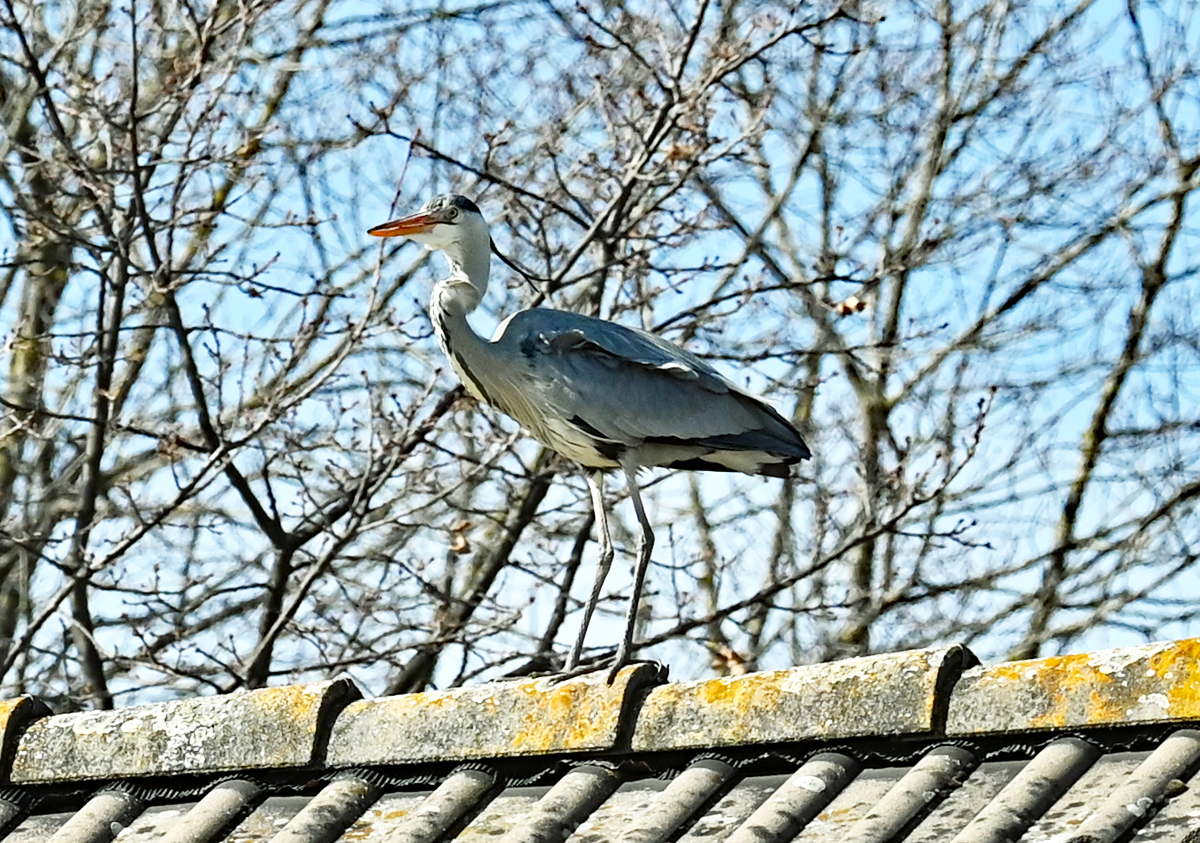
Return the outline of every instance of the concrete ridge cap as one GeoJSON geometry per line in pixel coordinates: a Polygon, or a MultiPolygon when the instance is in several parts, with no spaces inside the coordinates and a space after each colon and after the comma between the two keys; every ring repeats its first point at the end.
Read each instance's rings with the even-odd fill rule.
{"type": "Polygon", "coordinates": [[[112,710],[78,712],[41,717],[24,729],[16,746],[7,780],[13,784],[214,772],[230,770],[321,765],[333,719],[345,704],[361,697],[361,691],[351,679],[344,677],[307,684],[257,689],[228,694],[138,705],[112,710]]]}
{"type": "Polygon", "coordinates": [[[44,701],[32,695],[22,695],[14,698],[0,699],[0,783],[9,781],[12,762],[15,755],[20,737],[28,726],[35,721],[52,715],[52,711],[44,701]]]}
{"type": "Polygon", "coordinates": [[[48,717],[20,741],[10,781],[17,783],[219,771],[323,764],[329,768],[558,754],[656,750],[883,734],[934,733],[945,719],[945,693],[964,668],[977,660],[966,647],[954,646],[880,654],[737,676],[668,684],[658,666],[642,662],[625,669],[610,687],[603,670],[564,682],[544,677],[368,699],[349,678],[133,706],[113,711],[79,712],[48,717]],[[314,694],[340,700],[321,728],[296,706],[314,694]],[[805,709],[806,718],[787,715],[782,729],[776,702],[781,693],[805,709]],[[686,722],[687,736],[648,738],[680,718],[686,722]],[[821,701],[846,703],[840,712],[831,712],[821,701]],[[243,746],[245,734],[255,735],[254,748],[243,746]],[[268,747],[261,738],[272,731],[276,742],[268,747]],[[297,745],[295,734],[312,734],[297,745]],[[746,731],[748,717],[760,725],[746,731]],[[272,722],[271,709],[285,716],[272,722]],[[342,693],[326,693],[342,683],[342,693]]]}
{"type": "Polygon", "coordinates": [[[631,745],[634,751],[656,751],[751,744],[829,740],[871,735],[902,735],[939,734],[945,719],[949,692],[965,666],[978,662],[967,647],[956,645],[873,655],[738,676],[663,685],[650,692],[640,710],[631,745]]]}
{"type": "Polygon", "coordinates": [[[552,676],[361,700],[345,707],[334,724],[327,759],[330,767],[406,763],[605,751],[627,744],[629,724],[644,688],[663,681],[663,672],[656,664],[638,663],[622,670],[610,686],[604,670],[561,682],[552,676]]]}
{"type": "Polygon", "coordinates": [[[31,695],[0,700],[0,783],[15,784],[294,767],[328,768],[554,755],[647,752],[900,736],[948,737],[1200,720],[1200,637],[982,666],[968,648],[958,645],[881,654],[713,679],[668,684],[658,666],[642,663],[624,669],[611,687],[602,671],[562,682],[546,677],[371,699],[349,678],[132,706],[123,709],[53,715],[43,701],[31,695]]]}
{"type": "Polygon", "coordinates": [[[1140,723],[1200,721],[1200,637],[978,666],[964,672],[950,694],[946,733],[951,736],[1037,730],[1120,726],[1140,723]]]}

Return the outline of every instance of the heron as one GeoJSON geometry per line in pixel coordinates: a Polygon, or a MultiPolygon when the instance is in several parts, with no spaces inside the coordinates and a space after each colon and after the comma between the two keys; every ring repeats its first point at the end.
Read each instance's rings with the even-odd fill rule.
{"type": "Polygon", "coordinates": [[[640,468],[653,467],[785,477],[793,465],[812,456],[796,427],[767,402],[735,385],[698,356],[652,333],[586,315],[546,308],[524,309],[502,320],[490,341],[476,333],[467,320],[486,294],[489,280],[491,244],[488,226],[476,204],[464,195],[448,194],[434,197],[416,212],[369,229],[370,236],[408,238],[447,256],[450,273],[433,287],[429,311],[436,338],[468,392],[513,418],[544,445],[585,468],[599,547],[595,580],[563,675],[579,675],[598,668],[580,665],[585,638],[614,557],[603,490],[604,471],[621,470],[640,528],[633,584],[622,637],[610,667],[608,683],[630,662],[639,603],[654,545],[654,533],[636,482],[640,468]]]}

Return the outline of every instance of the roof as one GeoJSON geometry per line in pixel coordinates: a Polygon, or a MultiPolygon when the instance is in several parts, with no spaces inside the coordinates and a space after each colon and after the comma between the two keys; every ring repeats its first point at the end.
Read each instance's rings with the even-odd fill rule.
{"type": "Polygon", "coordinates": [[[652,664],[626,668],[610,687],[601,674],[563,682],[535,679],[368,700],[349,679],[95,712],[54,715],[35,697],[0,700],[0,839],[7,843],[136,843],[149,842],[397,843],[448,839],[510,841],[809,841],[1200,840],[1200,801],[1194,779],[1200,755],[1200,639],[981,667],[964,647],[921,650],[697,682],[667,683],[652,664]]]}

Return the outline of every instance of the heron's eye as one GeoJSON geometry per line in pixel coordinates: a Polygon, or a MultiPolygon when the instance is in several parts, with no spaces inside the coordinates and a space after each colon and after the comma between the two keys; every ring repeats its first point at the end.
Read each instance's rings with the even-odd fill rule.
{"type": "Polygon", "coordinates": [[[458,209],[452,206],[448,209],[447,214],[447,220],[454,220],[458,215],[458,209]]]}

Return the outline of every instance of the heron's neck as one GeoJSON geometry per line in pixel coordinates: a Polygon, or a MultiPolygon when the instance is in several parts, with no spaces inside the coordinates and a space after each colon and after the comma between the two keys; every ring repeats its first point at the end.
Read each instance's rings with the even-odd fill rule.
{"type": "Polygon", "coordinates": [[[484,340],[472,329],[466,317],[479,305],[480,297],[475,287],[464,279],[452,276],[437,283],[433,290],[430,307],[430,314],[436,336],[444,352],[453,359],[454,351],[484,340]]]}
{"type": "Polygon", "coordinates": [[[486,379],[489,342],[477,334],[466,318],[478,305],[486,288],[486,269],[481,284],[471,278],[451,261],[452,274],[435,285],[431,298],[430,313],[432,324],[440,346],[468,390],[482,400],[493,403],[481,379],[486,379]]]}
{"type": "Polygon", "coordinates": [[[431,318],[440,343],[447,356],[453,357],[452,349],[473,341],[482,341],[469,325],[465,317],[477,308],[487,290],[490,267],[490,251],[486,245],[468,249],[465,243],[457,241],[441,247],[449,262],[450,275],[435,285],[431,302],[431,318]]]}

